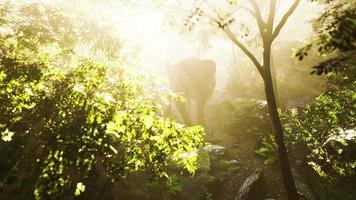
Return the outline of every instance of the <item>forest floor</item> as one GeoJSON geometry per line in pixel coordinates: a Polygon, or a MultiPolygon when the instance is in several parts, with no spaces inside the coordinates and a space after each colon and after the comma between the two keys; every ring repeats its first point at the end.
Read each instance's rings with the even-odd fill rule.
{"type": "MultiPolygon", "coordinates": [[[[263,179],[265,184],[264,193],[262,200],[268,199],[271,200],[287,200],[287,195],[284,187],[278,160],[275,161],[271,164],[265,165],[263,158],[254,152],[260,147],[262,138],[266,134],[266,130],[261,131],[261,133],[253,132],[249,133],[238,125],[230,126],[234,119],[234,110],[226,106],[233,101],[226,93],[219,91],[215,91],[214,95],[206,106],[206,113],[205,117],[206,127],[205,141],[209,144],[224,147],[225,151],[224,158],[220,158],[216,160],[210,159],[211,164],[207,177],[220,179],[212,185],[208,182],[200,181],[205,178],[197,177],[195,179],[185,180],[185,194],[176,199],[203,199],[196,193],[203,193],[207,187],[211,196],[204,199],[223,200],[230,200],[234,199],[238,192],[242,183],[258,169],[263,168],[263,179]],[[234,161],[238,163],[238,170],[234,171],[229,171],[228,167],[213,167],[221,161],[226,162],[234,161]]],[[[295,164],[301,160],[303,155],[300,156],[292,156],[300,160],[288,158],[289,160],[298,191],[303,193],[305,199],[314,199],[315,192],[311,189],[310,180],[305,178],[303,174],[306,168],[302,165],[295,164]]],[[[191,112],[191,116],[197,116],[196,110],[193,102],[191,112]]],[[[180,117],[176,108],[173,110],[174,118],[179,119],[180,117]]]]}
{"type": "Polygon", "coordinates": [[[238,192],[239,188],[245,179],[251,175],[256,169],[263,167],[264,169],[264,180],[266,184],[266,198],[280,200],[287,199],[280,173],[278,161],[271,165],[264,165],[264,160],[256,155],[255,151],[257,148],[259,138],[254,134],[249,134],[242,130],[237,129],[233,130],[226,128],[225,124],[233,116],[228,116],[232,113],[227,113],[221,112],[221,105],[224,101],[224,97],[215,97],[207,107],[207,118],[206,120],[210,130],[206,135],[206,141],[212,144],[226,147],[227,156],[240,162],[240,170],[223,183],[215,193],[218,194],[212,199],[223,200],[230,200],[234,198],[238,192]]]}
{"type": "MultiPolygon", "coordinates": [[[[205,136],[206,142],[215,145],[219,145],[226,148],[226,160],[235,160],[239,163],[239,167],[237,171],[230,174],[211,190],[213,200],[231,200],[235,198],[243,182],[258,169],[263,168],[263,177],[265,185],[265,194],[262,200],[286,200],[287,198],[282,178],[278,160],[276,160],[271,164],[264,165],[265,159],[254,152],[261,146],[261,138],[269,131],[259,128],[260,132],[249,132],[243,128],[239,124],[235,124],[236,117],[234,108],[229,107],[229,103],[233,102],[234,99],[230,99],[227,95],[221,92],[216,92],[206,107],[206,122],[208,131],[205,136]]],[[[355,182],[351,180],[344,183],[340,182],[335,185],[329,185],[315,173],[307,163],[306,155],[308,154],[308,150],[303,147],[296,146],[293,153],[289,154],[289,162],[298,192],[304,197],[301,198],[310,200],[317,199],[330,199],[334,200],[354,199],[356,194],[354,188],[355,182]]],[[[238,120],[244,124],[249,126],[255,122],[244,121],[244,117],[239,116],[238,120]]],[[[227,170],[220,167],[221,171],[227,170]]],[[[216,171],[212,173],[216,176],[216,171]]]]}

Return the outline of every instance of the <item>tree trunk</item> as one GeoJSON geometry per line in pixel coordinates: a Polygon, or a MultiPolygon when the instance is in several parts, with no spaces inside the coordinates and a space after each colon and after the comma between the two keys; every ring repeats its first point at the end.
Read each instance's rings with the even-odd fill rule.
{"type": "Polygon", "coordinates": [[[253,8],[252,15],[256,18],[260,33],[263,40],[263,66],[256,58],[235,36],[228,27],[224,27],[223,30],[232,41],[249,57],[256,67],[264,80],[266,99],[274,130],[277,144],[278,156],[283,180],[289,200],[298,200],[298,195],[289,164],[287,154],[286,148],[284,143],[283,130],[277,108],[276,98],[274,89],[277,83],[274,88],[271,71],[271,49],[272,43],[278,35],[290,16],[294,12],[301,0],[295,0],[291,6],[283,16],[279,23],[275,26],[274,24],[276,7],[277,0],[270,0],[270,5],[268,13],[267,22],[262,19],[259,6],[255,0],[251,0],[249,1],[253,8]]]}
{"type": "Polygon", "coordinates": [[[271,68],[271,74],[273,86],[274,95],[276,100],[276,104],[278,108],[279,105],[279,94],[277,80],[277,75],[275,65],[273,54],[272,52],[273,52],[271,48],[271,60],[270,64],[271,68]]]}
{"type": "Polygon", "coordinates": [[[290,167],[288,160],[287,153],[284,141],[284,137],[282,125],[280,119],[278,112],[277,107],[275,96],[273,88],[273,84],[271,72],[271,56],[271,43],[267,43],[264,47],[263,59],[264,63],[265,75],[264,73],[265,90],[267,103],[273,126],[278,149],[278,156],[283,180],[287,193],[289,200],[298,200],[298,195],[297,191],[292,175],[290,167]]]}

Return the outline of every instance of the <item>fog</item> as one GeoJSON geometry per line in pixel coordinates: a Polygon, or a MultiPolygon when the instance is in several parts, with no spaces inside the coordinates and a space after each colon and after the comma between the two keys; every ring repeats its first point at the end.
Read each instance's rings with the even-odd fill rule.
{"type": "MultiPolygon", "coordinates": [[[[190,10],[184,10],[184,5],[173,5],[175,1],[169,1],[161,7],[157,8],[146,7],[144,3],[134,8],[130,7],[123,9],[118,16],[112,17],[115,19],[113,23],[118,28],[123,39],[129,43],[139,47],[138,62],[134,65],[142,67],[150,71],[157,72],[160,76],[165,64],[169,62],[174,63],[182,59],[192,57],[197,57],[202,59],[207,58],[214,60],[217,65],[217,88],[224,89],[228,77],[229,69],[231,66],[233,52],[235,50],[237,59],[244,59],[247,57],[230,42],[225,35],[209,24],[199,27],[191,33],[181,33],[184,28],[181,21],[190,10]]],[[[312,30],[311,20],[320,14],[322,8],[316,4],[304,1],[289,20],[276,42],[276,45],[285,41],[294,40],[302,42],[306,40],[311,36],[312,30]]],[[[250,17],[245,17],[242,19],[238,18],[235,23],[237,27],[243,23],[249,26],[250,32],[257,31],[255,21],[250,17]]],[[[283,13],[290,4],[287,0],[280,4],[279,13],[283,13]]],[[[249,38],[244,39],[249,41],[249,38]]]]}
{"type": "MultiPolygon", "coordinates": [[[[321,35],[316,29],[317,19],[334,5],[319,1],[301,0],[295,11],[291,5],[297,5],[299,0],[65,0],[0,0],[0,46],[0,174],[0,199],[23,199],[27,194],[36,199],[100,199],[148,200],[153,199],[191,200],[234,199],[254,200],[273,199],[298,199],[298,194],[303,193],[305,199],[322,199],[329,194],[324,184],[328,178],[334,182],[333,176],[354,177],[355,162],[347,156],[355,155],[354,107],[355,93],[354,60],[349,61],[347,49],[338,49],[337,40],[348,43],[351,37],[339,38],[328,33],[326,41],[319,42],[321,35]],[[263,197],[241,197],[245,195],[261,195],[251,189],[256,182],[263,197]],[[326,42],[332,43],[330,52],[321,52],[326,42]],[[332,72],[324,76],[311,75],[313,68],[319,74],[332,72]],[[299,51],[313,42],[315,48],[299,51]],[[340,74],[333,70],[336,64],[340,69],[340,74]],[[327,67],[314,68],[321,63],[327,67]]],[[[346,17],[345,33],[354,27],[356,20],[346,17]]],[[[336,195],[343,194],[342,190],[337,190],[336,195]]]]}
{"type": "MultiPolygon", "coordinates": [[[[82,15],[87,17],[98,23],[111,27],[118,34],[120,39],[125,43],[123,52],[135,53],[135,56],[127,59],[125,64],[130,67],[145,73],[149,72],[155,74],[159,77],[165,79],[163,72],[167,63],[175,63],[182,59],[192,57],[197,57],[203,59],[208,58],[214,60],[217,66],[217,88],[223,91],[229,77],[228,76],[231,69],[231,63],[246,59],[246,56],[220,31],[209,24],[204,24],[198,27],[191,32],[184,31],[183,21],[190,11],[192,3],[188,1],[116,1],[112,0],[102,1],[88,1],[80,0],[76,1],[56,0],[51,1],[47,0],[29,0],[25,1],[13,1],[18,3],[33,2],[39,2],[54,6],[63,7],[70,12],[74,12],[78,15],[82,15]],[[231,60],[235,51],[236,61],[231,60]]],[[[277,46],[285,41],[295,41],[306,42],[311,35],[312,31],[312,26],[309,21],[318,16],[322,10],[322,6],[303,0],[282,31],[274,45],[277,46]]],[[[251,41],[257,32],[257,26],[255,20],[244,11],[240,10],[235,14],[238,16],[232,26],[236,28],[236,32],[242,35],[248,30],[249,36],[241,39],[248,42],[251,41]]],[[[292,2],[283,0],[278,2],[277,22],[292,2]]],[[[228,9],[225,4],[211,1],[223,9],[228,9]]],[[[248,47],[253,51],[259,51],[261,47],[255,46],[248,47]]],[[[244,1],[239,1],[241,5],[248,4],[244,1]]]]}

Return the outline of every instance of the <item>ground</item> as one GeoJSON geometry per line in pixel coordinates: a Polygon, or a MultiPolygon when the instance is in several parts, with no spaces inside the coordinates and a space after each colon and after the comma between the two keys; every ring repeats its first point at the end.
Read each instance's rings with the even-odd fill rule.
{"type": "MultiPolygon", "coordinates": [[[[233,119],[233,109],[223,107],[229,104],[233,99],[225,93],[221,91],[216,91],[206,106],[206,124],[204,127],[206,130],[205,138],[207,143],[214,145],[219,145],[226,148],[226,154],[222,160],[229,161],[237,161],[239,165],[238,170],[231,173],[226,166],[214,168],[214,164],[221,161],[220,159],[212,160],[211,168],[207,175],[221,180],[215,181],[213,185],[207,182],[201,183],[201,175],[184,183],[188,189],[184,193],[188,193],[189,199],[202,199],[193,197],[193,193],[204,192],[200,184],[203,184],[208,190],[214,200],[229,200],[234,199],[243,181],[248,177],[256,170],[262,167],[264,170],[264,180],[266,184],[266,199],[283,200],[287,198],[282,179],[278,161],[267,165],[264,164],[264,159],[257,155],[255,151],[261,143],[261,137],[266,133],[248,133],[243,128],[239,127],[227,126],[233,119]]],[[[300,176],[302,168],[297,166],[297,159],[290,159],[290,162],[297,186],[299,191],[299,186],[304,187],[302,192],[310,193],[309,185],[305,184],[307,181],[300,176]]],[[[193,122],[196,115],[194,107],[194,102],[191,106],[193,122]]],[[[179,115],[176,109],[173,109],[174,118],[179,119],[179,115]]],[[[186,198],[177,198],[181,200],[186,198]]]]}
{"type": "Polygon", "coordinates": [[[227,148],[228,157],[238,160],[241,164],[240,170],[226,182],[223,185],[219,193],[224,195],[222,195],[217,198],[223,200],[232,199],[237,193],[239,188],[243,181],[257,169],[264,166],[264,176],[267,187],[267,197],[275,199],[286,199],[286,194],[283,186],[278,163],[274,163],[273,165],[263,165],[263,159],[257,156],[255,152],[259,138],[255,135],[251,134],[246,134],[245,131],[237,129],[233,130],[229,130],[224,126],[226,123],[220,119],[229,119],[231,113],[221,113],[221,104],[224,100],[228,101],[229,99],[224,94],[217,92],[213,98],[207,106],[207,124],[209,125],[210,133],[206,135],[207,142],[224,146],[227,148]]]}

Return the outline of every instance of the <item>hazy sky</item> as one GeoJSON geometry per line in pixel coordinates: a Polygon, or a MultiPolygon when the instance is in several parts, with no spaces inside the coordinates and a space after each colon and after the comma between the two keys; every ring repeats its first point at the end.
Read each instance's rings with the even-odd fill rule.
{"type": "MultiPolygon", "coordinates": [[[[177,5],[178,1],[172,0],[163,1],[162,7],[152,5],[155,0],[127,1],[120,1],[108,0],[104,1],[86,0],[77,0],[73,1],[65,0],[14,0],[11,2],[43,2],[49,4],[65,5],[67,9],[70,9],[92,18],[102,23],[115,27],[121,38],[126,44],[128,48],[139,47],[138,59],[129,60],[128,64],[141,69],[156,72],[160,75],[164,74],[164,65],[168,62],[176,62],[181,59],[197,56],[212,59],[217,63],[217,87],[223,87],[228,76],[227,71],[231,62],[233,45],[220,31],[211,26],[203,26],[191,33],[183,35],[178,32],[182,29],[177,26],[182,19],[188,14],[187,10],[192,5],[183,2],[189,2],[183,0],[181,5],[177,5]],[[210,48],[206,49],[202,48],[199,49],[200,41],[210,37],[201,37],[202,33],[206,36],[212,36],[209,42],[210,48]],[[178,23],[172,26],[168,23],[173,21],[178,23]]],[[[311,25],[307,22],[311,19],[319,15],[322,9],[320,5],[302,0],[296,11],[289,20],[276,42],[283,40],[296,39],[302,41],[306,39],[311,33],[311,25]]],[[[237,24],[244,23],[251,26],[249,28],[250,32],[256,31],[256,26],[253,20],[245,11],[236,13],[237,24]]],[[[290,5],[293,0],[280,0],[277,16],[277,22],[280,17],[290,5]]],[[[223,0],[216,0],[220,4],[223,0]]],[[[247,0],[239,0],[243,3],[247,0]]],[[[238,28],[233,31],[240,31],[238,28]]],[[[239,53],[238,56],[245,56],[239,53]]]]}
{"type": "MultiPolygon", "coordinates": [[[[139,63],[146,68],[148,68],[162,72],[162,66],[167,62],[175,62],[181,59],[185,58],[199,55],[200,58],[209,58],[215,60],[218,68],[217,77],[217,84],[220,88],[224,86],[227,76],[227,70],[231,61],[233,45],[223,34],[211,26],[205,26],[191,33],[192,36],[179,34],[177,27],[167,27],[167,12],[170,16],[175,15],[181,18],[185,14],[183,9],[178,7],[173,6],[159,9],[153,9],[142,4],[141,6],[125,9],[117,15],[112,18],[115,23],[120,27],[120,33],[125,40],[132,44],[139,44],[141,51],[139,63]],[[199,49],[199,37],[201,32],[209,33],[214,36],[210,43],[210,49],[199,49]]],[[[282,40],[295,39],[302,41],[306,39],[312,31],[311,25],[307,22],[321,13],[321,6],[314,3],[303,1],[288,22],[278,38],[277,42],[282,40]]],[[[279,7],[279,17],[290,6],[291,0],[283,0],[279,7]]],[[[246,24],[251,24],[255,25],[255,21],[251,21],[251,17],[244,17],[248,13],[242,12],[237,14],[237,16],[242,15],[246,24]]],[[[254,31],[252,26],[251,31],[254,31]]]]}

